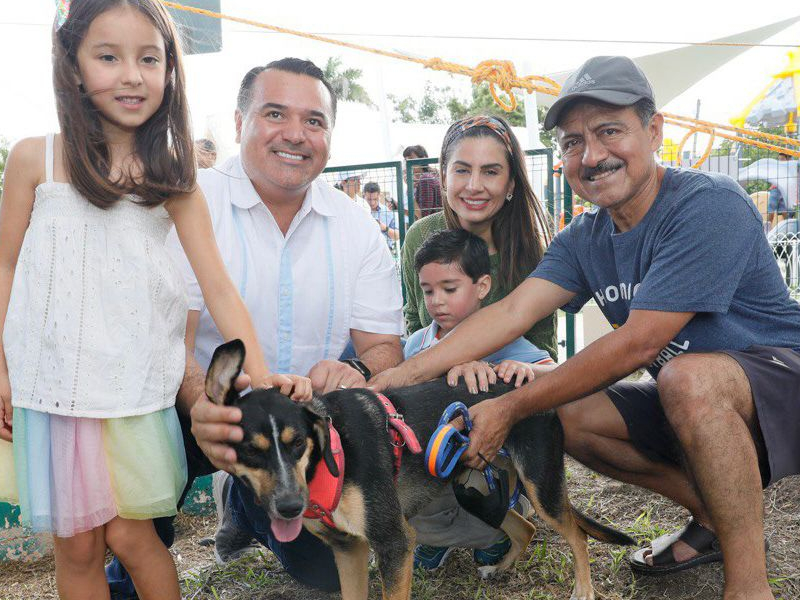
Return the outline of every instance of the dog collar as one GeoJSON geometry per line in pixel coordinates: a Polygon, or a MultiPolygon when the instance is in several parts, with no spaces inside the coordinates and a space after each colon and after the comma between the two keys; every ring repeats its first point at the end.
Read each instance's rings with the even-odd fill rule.
{"type": "Polygon", "coordinates": [[[308,486],[309,494],[308,506],[303,515],[306,518],[319,519],[327,526],[335,529],[336,527],[332,519],[332,514],[338,506],[341,497],[344,477],[345,460],[340,437],[337,431],[329,420],[330,448],[339,472],[338,478],[333,476],[321,458],[317,465],[314,476],[308,486]]]}

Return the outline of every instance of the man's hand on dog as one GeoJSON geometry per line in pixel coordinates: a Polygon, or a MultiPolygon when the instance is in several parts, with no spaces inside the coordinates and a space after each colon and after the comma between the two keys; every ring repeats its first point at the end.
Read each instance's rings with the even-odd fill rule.
{"type": "Polygon", "coordinates": [[[10,442],[12,441],[12,431],[11,429],[12,421],[11,389],[7,371],[0,375],[0,439],[10,442]]]}
{"type": "MultiPolygon", "coordinates": [[[[240,408],[218,405],[210,401],[204,392],[191,408],[192,432],[200,448],[215,468],[230,472],[237,459],[236,452],[229,444],[243,441],[243,431],[238,425],[242,417],[240,408]]],[[[295,375],[271,374],[263,379],[260,387],[270,387],[279,388],[280,392],[297,401],[306,401],[312,398],[311,382],[309,378],[295,375]]],[[[239,393],[250,386],[250,377],[242,373],[234,383],[234,387],[239,393]]]]}
{"type": "MultiPolygon", "coordinates": [[[[237,461],[236,451],[228,444],[243,441],[243,430],[238,425],[242,417],[240,409],[235,407],[214,404],[203,393],[192,407],[190,413],[192,425],[191,430],[202,452],[206,455],[213,466],[220,470],[231,472],[233,464],[237,461]]],[[[251,385],[249,376],[243,374],[238,377],[234,383],[234,388],[238,391],[242,391],[251,385]]]]}
{"type": "Polygon", "coordinates": [[[318,393],[323,394],[339,389],[354,388],[361,388],[366,387],[366,382],[363,375],[358,371],[347,364],[334,360],[322,360],[313,366],[309,372],[309,376],[313,390],[318,393]]]}
{"type": "Polygon", "coordinates": [[[487,399],[473,406],[469,410],[472,426],[469,436],[470,440],[469,445],[461,459],[464,464],[471,468],[483,470],[488,462],[493,460],[504,443],[514,423],[514,419],[506,401],[501,397],[487,399]]]}

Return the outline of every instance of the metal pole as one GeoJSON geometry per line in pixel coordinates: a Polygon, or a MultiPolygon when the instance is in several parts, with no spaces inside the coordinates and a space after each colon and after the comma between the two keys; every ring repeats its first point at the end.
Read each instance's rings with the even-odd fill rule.
{"type": "MultiPolygon", "coordinates": [[[[697,132],[693,137],[692,161],[692,165],[697,156],[697,132]]],[[[696,112],[695,119],[699,121],[701,101],[698,97],[696,105],[696,112]]]]}
{"type": "MultiPolygon", "coordinates": [[[[536,92],[524,95],[524,105],[526,125],[528,137],[528,149],[540,149],[545,147],[540,138],[540,132],[538,116],[538,108],[536,92]]],[[[533,67],[531,61],[522,61],[523,71],[527,73],[532,73],[536,72],[533,67]]]]}

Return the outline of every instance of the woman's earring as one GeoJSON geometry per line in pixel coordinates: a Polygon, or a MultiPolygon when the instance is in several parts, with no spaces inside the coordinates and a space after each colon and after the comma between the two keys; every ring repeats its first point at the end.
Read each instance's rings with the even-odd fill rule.
{"type": "Polygon", "coordinates": [[[512,200],[513,196],[513,194],[512,193],[508,193],[505,198],[506,202],[510,202],[512,200]]]}

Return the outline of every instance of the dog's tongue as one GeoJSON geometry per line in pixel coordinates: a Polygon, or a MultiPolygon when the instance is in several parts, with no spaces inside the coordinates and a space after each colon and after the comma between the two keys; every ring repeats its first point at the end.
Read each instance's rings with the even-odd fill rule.
{"type": "Polygon", "coordinates": [[[296,539],[300,533],[304,517],[300,516],[294,519],[288,520],[275,517],[271,518],[271,529],[277,541],[283,543],[290,542],[296,539]]]}

